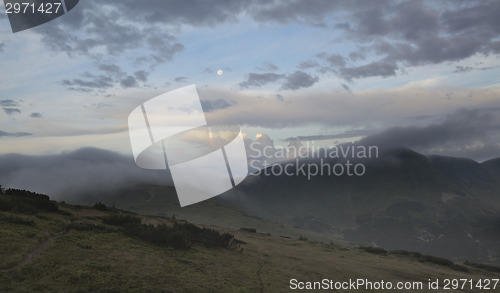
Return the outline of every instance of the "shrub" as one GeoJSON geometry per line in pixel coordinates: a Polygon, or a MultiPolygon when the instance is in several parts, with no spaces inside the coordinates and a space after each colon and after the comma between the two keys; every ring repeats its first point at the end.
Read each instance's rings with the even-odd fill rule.
{"type": "Polygon", "coordinates": [[[454,270],[464,272],[469,272],[469,269],[466,267],[458,264],[454,264],[450,267],[454,270]]]}
{"type": "Polygon", "coordinates": [[[251,233],[255,233],[258,231],[254,228],[243,228],[245,227],[241,228],[238,230],[251,233]]]}
{"type": "Polygon", "coordinates": [[[392,254],[401,255],[409,255],[413,254],[412,252],[405,250],[394,250],[389,252],[392,254]]]}
{"type": "Polygon", "coordinates": [[[8,200],[0,198],[0,210],[5,211],[9,211],[13,209],[14,209],[15,206],[14,203],[8,200]]]}
{"type": "Polygon", "coordinates": [[[69,230],[71,229],[81,231],[106,231],[106,227],[102,225],[96,225],[92,223],[78,222],[73,222],[75,223],[71,223],[65,227],[67,228],[65,229],[69,230]]]}
{"type": "Polygon", "coordinates": [[[73,215],[72,213],[64,210],[59,210],[58,213],[62,215],[72,217],[73,215]]]}
{"type": "Polygon", "coordinates": [[[421,255],[418,259],[419,261],[424,262],[428,262],[440,265],[447,266],[451,267],[454,263],[451,260],[444,258],[428,255],[421,255]]]}
{"type": "Polygon", "coordinates": [[[195,225],[188,223],[182,224],[176,223],[170,227],[164,224],[156,225],[158,226],[134,223],[130,223],[125,225],[124,226],[124,231],[127,235],[141,239],[155,244],[172,247],[176,249],[189,249],[193,243],[199,243],[208,247],[234,248],[238,245],[232,234],[226,233],[221,234],[216,230],[205,228],[200,228],[195,225]]]}
{"type": "Polygon", "coordinates": [[[95,202],[94,208],[97,210],[103,211],[107,210],[107,208],[105,204],[101,202],[97,202],[96,204],[95,202]]]}
{"type": "Polygon", "coordinates": [[[430,255],[419,255],[417,259],[421,262],[428,262],[444,266],[447,266],[454,270],[465,272],[468,272],[468,269],[466,267],[456,264],[452,261],[448,259],[434,256],[430,255]]]}
{"type": "Polygon", "coordinates": [[[181,231],[173,231],[167,236],[166,240],[166,244],[176,249],[189,249],[191,245],[190,241],[188,239],[185,234],[181,231]]]}
{"type": "Polygon", "coordinates": [[[112,215],[106,216],[102,218],[103,223],[106,224],[118,226],[124,226],[130,224],[140,224],[142,220],[138,217],[129,215],[123,215],[117,214],[119,215],[112,215]]]}
{"type": "Polygon", "coordinates": [[[385,254],[388,252],[385,249],[377,247],[366,246],[362,246],[359,248],[367,252],[375,254],[385,254]]]}
{"type": "Polygon", "coordinates": [[[40,194],[24,190],[14,189],[7,189],[0,199],[0,210],[10,210],[22,213],[31,214],[36,214],[39,210],[43,210],[51,212],[58,212],[58,206],[56,202],[51,200],[47,195],[40,194]]]}

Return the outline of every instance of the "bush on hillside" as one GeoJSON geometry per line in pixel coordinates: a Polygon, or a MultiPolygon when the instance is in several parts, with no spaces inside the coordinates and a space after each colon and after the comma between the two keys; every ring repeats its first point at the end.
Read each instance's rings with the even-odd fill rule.
{"type": "Polygon", "coordinates": [[[113,215],[106,216],[102,218],[103,223],[106,224],[117,226],[124,226],[130,224],[139,224],[141,223],[141,219],[139,217],[128,215],[113,214],[113,215]]]}
{"type": "Polygon", "coordinates": [[[131,223],[124,226],[124,231],[127,235],[156,244],[172,247],[176,249],[189,249],[193,243],[199,243],[207,247],[235,248],[237,244],[232,234],[226,233],[221,233],[215,230],[206,228],[200,228],[195,225],[187,223],[183,224],[176,223],[172,226],[169,226],[162,224],[156,226],[149,224],[150,225],[143,224],[131,223]]]}
{"type": "Polygon", "coordinates": [[[24,190],[14,189],[7,189],[0,198],[0,210],[9,211],[13,211],[28,214],[35,214],[39,211],[42,210],[50,212],[58,212],[58,206],[56,202],[51,200],[47,195],[41,194],[36,193],[24,190]]]}
{"type": "Polygon", "coordinates": [[[96,204],[95,202],[94,208],[97,210],[103,211],[107,210],[107,208],[105,204],[101,202],[97,202],[96,204]]]}
{"type": "Polygon", "coordinates": [[[367,252],[375,254],[385,254],[388,252],[385,249],[377,247],[366,246],[362,246],[359,248],[367,252]]]}

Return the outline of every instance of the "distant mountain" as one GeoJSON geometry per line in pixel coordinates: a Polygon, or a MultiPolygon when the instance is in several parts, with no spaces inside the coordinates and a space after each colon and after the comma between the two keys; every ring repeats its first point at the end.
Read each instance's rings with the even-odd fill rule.
{"type": "MultiPolygon", "coordinates": [[[[352,161],[366,165],[366,173],[362,176],[338,176],[325,174],[309,177],[301,173],[290,176],[284,174],[267,176],[262,173],[257,176],[250,176],[235,188],[218,197],[181,209],[174,188],[152,184],[141,184],[133,183],[111,192],[101,192],[97,189],[78,200],[74,199],[73,203],[92,204],[98,201],[121,208],[145,214],[172,216],[202,224],[238,229],[242,227],[251,227],[263,232],[290,237],[304,236],[318,241],[343,240],[360,244],[393,249],[410,250],[455,259],[500,264],[500,158],[481,163],[468,159],[439,156],[425,156],[409,149],[399,148],[382,153],[376,158],[352,161]],[[309,230],[310,234],[305,235],[303,230],[309,230]]],[[[321,164],[321,158],[303,159],[282,164],[292,164],[289,171],[302,164],[321,164]]],[[[331,166],[337,163],[346,164],[345,160],[327,158],[322,162],[331,166]]]]}
{"type": "Polygon", "coordinates": [[[500,180],[500,158],[495,158],[497,159],[492,159],[484,162],[482,163],[483,167],[487,169],[497,180],[500,180]]]}
{"type": "MultiPolygon", "coordinates": [[[[345,240],[367,245],[373,245],[391,249],[406,249],[453,258],[459,260],[469,259],[500,264],[500,158],[481,163],[468,159],[438,156],[425,156],[408,149],[401,148],[385,152],[375,159],[353,161],[366,165],[366,173],[362,176],[330,175],[306,177],[302,174],[269,176],[262,174],[249,178],[242,184],[222,197],[231,204],[266,219],[286,223],[300,228],[323,233],[343,236],[345,240]]],[[[320,159],[299,159],[293,164],[321,164],[320,159]]],[[[333,164],[346,162],[336,159],[323,159],[323,163],[333,164]]]]}

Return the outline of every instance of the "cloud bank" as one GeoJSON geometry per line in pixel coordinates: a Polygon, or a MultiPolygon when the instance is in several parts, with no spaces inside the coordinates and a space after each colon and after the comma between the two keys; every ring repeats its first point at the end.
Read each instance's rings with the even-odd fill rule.
{"type": "Polygon", "coordinates": [[[0,184],[6,188],[13,188],[26,189],[49,195],[52,199],[73,202],[85,195],[90,197],[102,192],[111,192],[130,184],[145,183],[166,185],[172,183],[170,176],[166,171],[148,170],[141,169],[135,165],[133,158],[109,151],[93,148],[83,148],[75,151],[52,155],[31,156],[15,154],[0,155],[0,184]]]}

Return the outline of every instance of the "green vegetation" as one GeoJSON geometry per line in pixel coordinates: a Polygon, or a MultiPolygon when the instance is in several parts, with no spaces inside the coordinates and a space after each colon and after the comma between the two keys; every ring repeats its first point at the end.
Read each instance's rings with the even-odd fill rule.
{"type": "Polygon", "coordinates": [[[172,227],[162,224],[155,226],[151,224],[126,224],[124,232],[128,235],[156,244],[172,247],[178,249],[189,249],[193,243],[199,243],[208,248],[216,247],[225,248],[235,248],[237,245],[232,234],[226,233],[222,234],[215,230],[206,228],[200,228],[192,224],[188,223],[183,224],[175,223],[172,227]]]}
{"type": "Polygon", "coordinates": [[[106,226],[102,225],[97,225],[92,223],[84,222],[72,222],[66,226],[66,229],[69,230],[88,231],[100,231],[104,232],[109,231],[114,231],[112,230],[107,228],[106,226]]]}
{"type": "Polygon", "coordinates": [[[422,254],[404,253],[371,254],[348,248],[292,238],[199,226],[158,216],[141,216],[110,208],[99,210],[93,207],[60,204],[57,213],[40,209],[34,214],[25,214],[15,209],[0,212],[0,292],[289,292],[289,278],[311,280],[327,277],[343,280],[355,277],[397,281],[415,281],[427,282],[429,277],[482,279],[498,277],[497,273],[487,271],[470,265],[469,272],[457,271],[450,266],[434,265],[429,257],[423,262],[416,261],[422,254]],[[239,246],[239,249],[225,249],[239,246]]]}
{"type": "Polygon", "coordinates": [[[94,208],[97,210],[103,211],[107,210],[107,208],[105,204],[101,202],[97,202],[96,204],[95,202],[94,208]]]}
{"type": "Polygon", "coordinates": [[[40,194],[24,190],[12,189],[8,189],[0,196],[0,210],[7,211],[13,211],[26,214],[35,214],[39,211],[42,210],[50,212],[58,212],[58,206],[56,202],[51,200],[47,195],[40,194]]]}
{"type": "Polygon", "coordinates": [[[247,228],[243,227],[238,230],[251,233],[255,233],[258,231],[254,228],[247,228]]]}
{"type": "Polygon", "coordinates": [[[103,223],[105,224],[117,226],[123,226],[133,224],[140,224],[142,220],[138,217],[129,215],[113,214],[112,215],[106,216],[102,218],[103,223]]]}
{"type": "Polygon", "coordinates": [[[30,226],[35,226],[35,222],[32,220],[16,216],[0,214],[0,221],[10,223],[23,225],[30,226]]]}
{"type": "Polygon", "coordinates": [[[387,254],[387,251],[385,249],[377,247],[367,246],[361,246],[359,248],[367,252],[375,254],[387,254]]]}
{"type": "Polygon", "coordinates": [[[140,217],[129,215],[113,214],[102,218],[102,222],[105,224],[123,227],[123,231],[126,235],[140,239],[158,245],[171,247],[177,249],[189,249],[193,243],[199,243],[206,247],[235,248],[238,242],[235,240],[233,235],[228,233],[220,233],[216,230],[205,228],[201,228],[189,223],[181,223],[175,222],[173,226],[169,226],[165,224],[154,225],[152,224],[142,224],[140,217]]]}
{"type": "Polygon", "coordinates": [[[448,259],[443,258],[429,255],[422,255],[417,259],[422,262],[427,262],[436,264],[449,267],[453,269],[453,270],[467,272],[468,270],[466,267],[456,264],[452,261],[448,259]]]}

